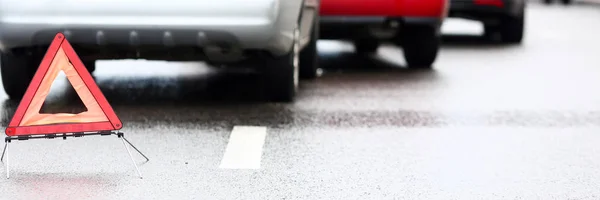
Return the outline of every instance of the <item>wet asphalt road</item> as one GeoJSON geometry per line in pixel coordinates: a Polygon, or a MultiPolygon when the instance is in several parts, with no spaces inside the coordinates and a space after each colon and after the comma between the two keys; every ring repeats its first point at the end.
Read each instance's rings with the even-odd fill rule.
{"type": "MultiPolygon", "coordinates": [[[[400,49],[388,46],[381,48],[377,56],[357,56],[348,44],[326,41],[320,44],[323,74],[318,80],[303,82],[297,102],[290,104],[261,103],[256,76],[246,72],[216,70],[197,63],[173,63],[133,61],[102,61],[95,73],[98,83],[124,123],[126,136],[152,160],[146,163],[141,156],[134,155],[144,179],[139,179],[123,145],[116,137],[88,137],[63,140],[35,140],[12,143],[10,150],[11,179],[0,179],[0,199],[300,199],[600,199],[600,78],[600,6],[544,6],[530,3],[527,21],[527,35],[523,46],[506,46],[482,42],[477,37],[448,36],[434,71],[413,71],[405,69],[400,49]],[[220,167],[234,126],[261,126],[267,128],[259,169],[226,169],[220,167]]],[[[51,110],[76,98],[61,79],[46,109],[51,110]]],[[[455,20],[444,27],[445,32],[477,33],[481,27],[455,20]]],[[[15,104],[3,99],[3,129],[14,112],[15,104]]]]}

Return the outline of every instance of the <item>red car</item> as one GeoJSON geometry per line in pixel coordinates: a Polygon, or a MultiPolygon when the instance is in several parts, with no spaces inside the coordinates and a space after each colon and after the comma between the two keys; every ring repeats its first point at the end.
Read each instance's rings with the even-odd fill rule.
{"type": "Polygon", "coordinates": [[[376,51],[381,43],[390,41],[403,48],[404,55],[409,68],[430,68],[436,59],[439,49],[441,36],[440,32],[441,26],[448,13],[449,5],[449,0],[321,0],[320,15],[320,39],[348,40],[353,42],[358,53],[371,53],[376,51]]]}

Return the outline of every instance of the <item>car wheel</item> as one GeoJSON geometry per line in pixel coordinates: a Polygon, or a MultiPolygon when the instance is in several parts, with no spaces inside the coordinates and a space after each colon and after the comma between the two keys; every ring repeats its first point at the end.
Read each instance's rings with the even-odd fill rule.
{"type": "Polygon", "coordinates": [[[353,42],[354,45],[356,53],[363,54],[369,54],[377,52],[378,48],[379,48],[380,44],[378,41],[370,40],[358,40],[353,42]]]}
{"type": "Polygon", "coordinates": [[[546,4],[552,4],[553,2],[553,0],[544,0],[542,1],[546,4]]]}
{"type": "Polygon", "coordinates": [[[16,100],[20,100],[24,95],[43,57],[37,54],[31,55],[11,53],[0,53],[0,69],[3,86],[6,93],[10,99],[16,100]]]}
{"type": "Polygon", "coordinates": [[[96,61],[94,60],[84,60],[82,61],[84,65],[85,66],[89,73],[93,73],[95,71],[96,67],[96,61]]]}
{"type": "Polygon", "coordinates": [[[525,19],[525,10],[524,5],[521,9],[521,14],[517,16],[506,16],[502,17],[499,24],[495,25],[485,25],[485,37],[491,40],[494,33],[500,33],[500,38],[503,43],[514,44],[521,43],[524,35],[525,19]]]}
{"type": "Polygon", "coordinates": [[[264,70],[266,94],[271,102],[293,102],[298,89],[299,82],[300,40],[300,33],[298,29],[296,29],[293,34],[294,42],[290,51],[283,55],[266,58],[266,64],[264,70]]]}
{"type": "Polygon", "coordinates": [[[499,29],[501,36],[502,41],[506,43],[510,43],[512,44],[517,43],[521,43],[523,38],[524,32],[524,17],[525,16],[521,15],[517,17],[506,17],[502,22],[500,25],[499,29]]]}
{"type": "Polygon", "coordinates": [[[493,26],[485,26],[485,32],[484,37],[489,40],[493,40],[493,33],[500,33],[500,39],[503,43],[514,44],[521,43],[523,38],[524,32],[524,21],[523,17],[507,17],[502,20],[501,24],[493,26]]]}
{"type": "Polygon", "coordinates": [[[566,5],[568,5],[572,3],[572,0],[561,0],[562,3],[566,5]]]}
{"type": "Polygon", "coordinates": [[[313,79],[318,76],[317,71],[319,67],[318,58],[318,51],[317,44],[319,37],[319,15],[320,14],[316,13],[313,19],[313,23],[309,42],[301,52],[300,55],[300,78],[307,79],[313,79]]]}
{"type": "Polygon", "coordinates": [[[408,26],[410,27],[405,27],[405,31],[401,37],[401,43],[403,50],[405,58],[409,68],[413,68],[422,69],[432,68],[432,64],[435,62],[440,46],[441,35],[439,33],[439,28],[432,26],[408,26]]]}

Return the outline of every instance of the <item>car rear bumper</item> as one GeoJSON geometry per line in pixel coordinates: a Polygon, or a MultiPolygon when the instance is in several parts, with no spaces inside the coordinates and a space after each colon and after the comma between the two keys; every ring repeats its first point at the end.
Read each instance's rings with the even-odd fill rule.
{"type": "Polygon", "coordinates": [[[215,46],[232,46],[244,49],[263,49],[273,51],[287,51],[287,47],[282,40],[286,40],[285,31],[281,30],[279,13],[284,11],[279,0],[257,0],[250,2],[242,0],[198,1],[176,0],[166,3],[155,1],[146,1],[143,5],[140,0],[127,0],[116,2],[110,0],[100,1],[77,1],[73,0],[39,1],[42,3],[31,3],[27,1],[15,0],[2,0],[0,4],[0,50],[6,50],[19,47],[26,47],[49,44],[57,32],[63,32],[73,44],[106,46],[111,45],[139,46],[144,45],[173,46],[196,46],[200,47],[215,46]]]}
{"type": "Polygon", "coordinates": [[[398,35],[397,34],[402,32],[403,27],[414,25],[425,26],[440,27],[443,22],[443,18],[433,17],[384,17],[380,16],[370,17],[344,16],[322,16],[320,20],[320,37],[323,39],[353,39],[364,38],[387,39],[391,39],[398,35]]]}
{"type": "Polygon", "coordinates": [[[202,47],[210,45],[225,45],[238,46],[251,49],[255,48],[259,49],[264,47],[275,31],[271,22],[257,20],[245,19],[233,24],[211,25],[207,24],[165,25],[128,25],[108,23],[104,24],[78,24],[70,23],[67,25],[50,24],[47,20],[43,23],[35,23],[8,21],[0,21],[0,49],[5,50],[20,47],[26,47],[49,44],[56,33],[63,32],[71,43],[86,45],[122,45],[135,46],[152,45],[175,46],[198,46],[202,47]]]}
{"type": "Polygon", "coordinates": [[[345,16],[322,16],[320,19],[320,23],[326,25],[342,25],[346,24],[353,25],[370,25],[383,24],[390,21],[395,21],[406,24],[423,25],[439,26],[443,21],[443,19],[435,17],[387,17],[379,16],[367,17],[345,16]]]}

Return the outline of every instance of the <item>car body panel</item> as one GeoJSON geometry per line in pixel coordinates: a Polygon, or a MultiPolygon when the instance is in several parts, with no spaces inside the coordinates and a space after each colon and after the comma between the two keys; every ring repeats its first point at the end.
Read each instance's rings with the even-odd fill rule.
{"type": "Polygon", "coordinates": [[[55,32],[63,32],[72,44],[107,46],[113,44],[133,47],[147,45],[153,45],[166,47],[181,46],[193,46],[202,48],[206,51],[218,54],[225,48],[244,50],[248,49],[265,50],[277,56],[286,53],[291,49],[293,32],[305,2],[301,0],[235,0],[201,1],[175,0],[168,1],[146,0],[41,0],[35,2],[18,0],[0,0],[0,50],[5,51],[15,48],[49,44],[55,32]]]}

